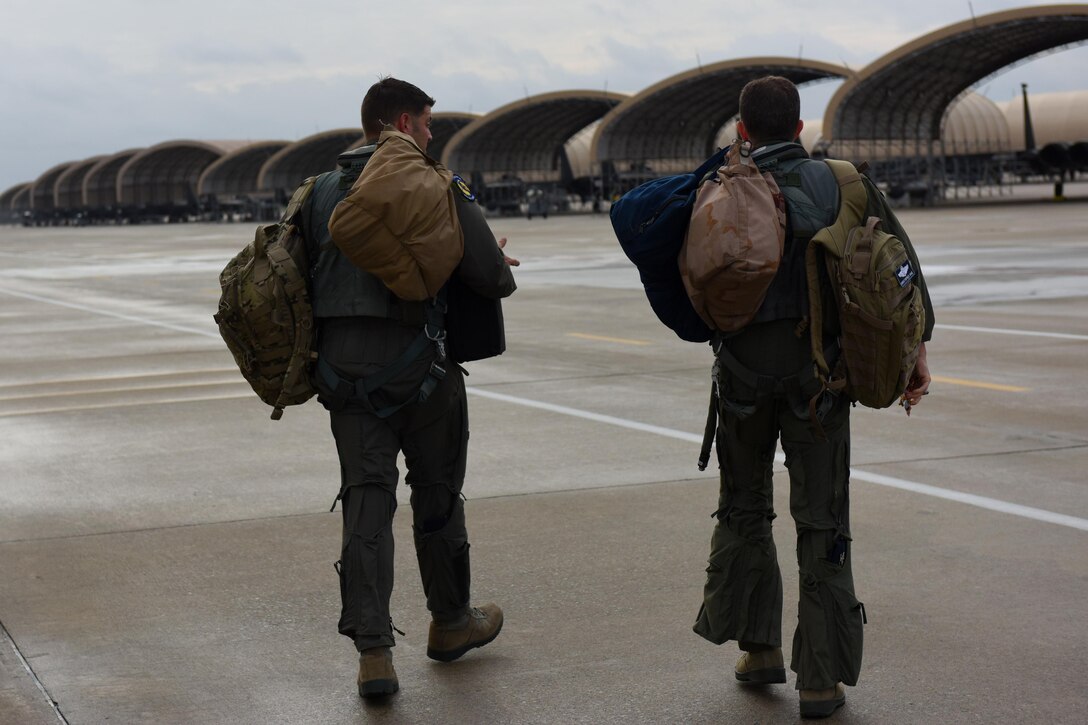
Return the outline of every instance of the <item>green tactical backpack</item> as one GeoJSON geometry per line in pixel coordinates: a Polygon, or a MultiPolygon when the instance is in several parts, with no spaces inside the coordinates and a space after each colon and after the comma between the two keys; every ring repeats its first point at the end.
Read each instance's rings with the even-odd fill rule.
{"type": "Polygon", "coordinates": [[[865,182],[853,164],[843,161],[827,160],[840,186],[841,203],[836,221],[814,235],[806,251],[806,269],[809,286],[811,344],[819,375],[829,390],[843,390],[852,399],[867,407],[884,408],[893,405],[904,392],[916,364],[925,324],[925,314],[921,292],[913,281],[917,274],[903,241],[881,229],[881,204],[872,196],[880,193],[865,182]],[[841,329],[840,343],[841,351],[840,363],[831,371],[823,352],[822,313],[818,259],[822,256],[835,293],[841,329]]]}
{"type": "Polygon", "coordinates": [[[243,376],[261,399],[274,408],[270,418],[280,420],[284,406],[302,404],[316,394],[311,382],[311,367],[315,359],[312,310],[307,287],[308,262],[304,240],[296,223],[299,212],[313,189],[316,177],[310,177],[296,190],[280,222],[257,226],[254,240],[229,262],[220,275],[221,297],[214,319],[243,376]]]}

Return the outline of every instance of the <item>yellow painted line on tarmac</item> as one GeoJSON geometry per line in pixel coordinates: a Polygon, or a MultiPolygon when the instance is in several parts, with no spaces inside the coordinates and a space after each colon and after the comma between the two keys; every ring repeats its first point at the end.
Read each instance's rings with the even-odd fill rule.
{"type": "Polygon", "coordinates": [[[567,336],[581,339],[639,346],[644,346],[653,345],[650,341],[594,335],[583,333],[567,333],[567,336]]]}
{"type": "Polygon", "coordinates": [[[950,377],[938,376],[934,375],[932,378],[932,382],[975,388],[999,391],[1002,392],[1026,392],[1030,390],[1029,388],[970,380],[950,377]]]}

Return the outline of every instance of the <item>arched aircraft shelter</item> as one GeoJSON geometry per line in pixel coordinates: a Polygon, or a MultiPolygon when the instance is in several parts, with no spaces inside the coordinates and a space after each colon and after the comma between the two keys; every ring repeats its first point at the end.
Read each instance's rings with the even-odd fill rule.
{"type": "Polygon", "coordinates": [[[258,178],[258,190],[288,196],[308,177],[335,169],[337,157],[342,153],[365,142],[361,128],[341,128],[315,134],[288,145],[268,159],[261,169],[258,178]]]}
{"type": "Polygon", "coordinates": [[[934,31],[886,54],[849,79],[834,95],[825,114],[823,129],[829,155],[858,161],[913,157],[912,168],[885,166],[884,174],[902,173],[905,178],[927,178],[928,194],[939,188],[944,150],[939,142],[942,120],[954,100],[969,87],[1008,67],[1042,54],[1088,40],[1088,5],[1053,5],[1022,8],[981,16],[934,31]]]}
{"type": "Polygon", "coordinates": [[[450,112],[436,113],[432,115],[431,129],[432,137],[427,150],[428,155],[436,159],[441,159],[445,149],[451,139],[463,128],[481,117],[477,114],[450,112]]]}
{"type": "Polygon", "coordinates": [[[222,156],[204,169],[199,178],[197,186],[197,196],[212,195],[219,197],[231,197],[253,194],[258,191],[258,178],[262,167],[276,153],[290,145],[290,141],[262,141],[248,144],[222,156]]]}
{"type": "Polygon", "coordinates": [[[183,207],[195,204],[197,184],[202,172],[217,159],[247,143],[240,141],[205,141],[180,140],[166,142],[146,149],[129,159],[119,171],[117,181],[117,197],[122,206],[152,208],[183,207]]]}
{"type": "Polygon", "coordinates": [[[83,208],[83,183],[87,175],[98,162],[102,160],[107,156],[96,156],[73,164],[66,169],[57,179],[54,186],[54,205],[59,210],[75,210],[83,208]]]}
{"type": "Polygon", "coordinates": [[[32,184],[30,194],[30,208],[37,212],[50,211],[55,209],[55,201],[54,192],[56,181],[60,176],[78,162],[70,161],[52,167],[39,176],[32,184]]]}
{"type": "Polygon", "coordinates": [[[505,175],[516,175],[526,181],[552,182],[560,179],[560,156],[564,144],[579,131],[601,118],[627,97],[621,94],[599,91],[576,90],[543,94],[523,99],[499,108],[466,126],[449,141],[442,158],[443,163],[464,177],[482,175],[486,181],[505,175]]]}
{"type": "Polygon", "coordinates": [[[128,149],[104,158],[91,168],[84,177],[82,190],[83,204],[89,208],[98,209],[106,209],[118,207],[117,184],[118,174],[122,167],[143,149],[128,149]]]}
{"type": "Polygon", "coordinates": [[[714,151],[716,135],[738,112],[740,90],[748,81],[769,74],[785,76],[798,85],[849,76],[851,71],[841,66],[816,61],[775,57],[757,57],[726,61],[690,70],[665,79],[639,93],[615,108],[603,119],[594,139],[591,155],[602,167],[606,177],[613,175],[631,175],[633,182],[666,174],[691,170],[714,151]]]}

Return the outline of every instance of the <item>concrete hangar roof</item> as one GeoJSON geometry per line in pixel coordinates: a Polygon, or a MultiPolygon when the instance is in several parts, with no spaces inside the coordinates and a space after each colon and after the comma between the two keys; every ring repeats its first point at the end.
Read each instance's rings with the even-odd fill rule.
{"type": "Polygon", "coordinates": [[[1046,52],[1088,40],[1088,4],[1026,7],[987,15],[948,26],[921,37],[877,59],[847,81],[834,95],[825,113],[822,132],[832,145],[829,153],[834,156],[851,157],[851,140],[910,140],[919,142],[939,139],[942,119],[953,100],[972,85],[1009,66],[1046,52]]]}
{"type": "Polygon", "coordinates": [[[600,162],[652,162],[663,167],[654,169],[661,173],[676,169],[689,169],[714,152],[716,135],[738,112],[740,90],[749,81],[768,74],[782,75],[799,85],[811,82],[847,77],[851,74],[847,68],[817,61],[776,57],[755,57],[727,61],[697,68],[667,78],[637,94],[612,110],[602,121],[594,139],[590,156],[600,162]]]}
{"type": "Polygon", "coordinates": [[[501,107],[467,125],[451,138],[442,155],[442,162],[453,171],[467,177],[476,173],[514,173],[526,181],[553,181],[559,178],[563,145],[579,131],[598,120],[626,99],[626,95],[602,91],[574,90],[541,94],[525,98],[501,107]]]}
{"type": "Polygon", "coordinates": [[[126,161],[117,173],[117,201],[123,205],[164,205],[185,204],[191,196],[196,194],[199,178],[206,168],[221,157],[248,144],[246,141],[207,141],[178,140],[161,143],[138,152],[126,161]]]}
{"type": "MultiPolygon", "coordinates": [[[[315,134],[283,147],[269,158],[260,170],[252,191],[280,191],[289,194],[308,177],[335,169],[337,157],[346,151],[365,144],[365,135],[360,127],[336,129],[315,134]]],[[[434,113],[431,122],[432,140],[427,151],[437,159],[448,141],[462,128],[479,117],[473,114],[461,113],[434,113]]]]}

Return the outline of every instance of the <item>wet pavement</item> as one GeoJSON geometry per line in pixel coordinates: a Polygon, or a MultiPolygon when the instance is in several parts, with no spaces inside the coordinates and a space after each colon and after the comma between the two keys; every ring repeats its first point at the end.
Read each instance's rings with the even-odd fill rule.
{"type": "MultiPolygon", "coordinates": [[[[277,423],[241,380],[212,323],[219,269],[253,232],[250,224],[0,230],[0,723],[203,722],[571,723],[792,722],[798,718],[794,684],[760,689],[737,686],[732,677],[736,646],[715,647],[693,634],[717,496],[716,474],[695,468],[709,388],[710,350],[680,341],[656,322],[602,215],[493,220],[520,259],[519,291],[506,305],[508,353],[469,365],[471,440],[466,504],[473,555],[474,599],[503,605],[507,623],[496,642],[449,665],[425,658],[427,623],[406,510],[397,517],[396,665],[403,691],[381,704],[364,704],[355,693],[355,650],[337,631],[339,514],[328,512],[340,478],[326,414],[316,403],[289,409],[277,423]]],[[[838,722],[1081,722],[1085,705],[1081,675],[1088,665],[1088,385],[1088,203],[977,206],[903,212],[938,307],[938,327],[929,348],[934,391],[914,412],[854,410],[852,499],[857,589],[868,615],[863,673],[838,722]]],[[[785,473],[776,465],[777,537],[785,584],[785,639],[796,618],[796,585],[785,473]]]]}

